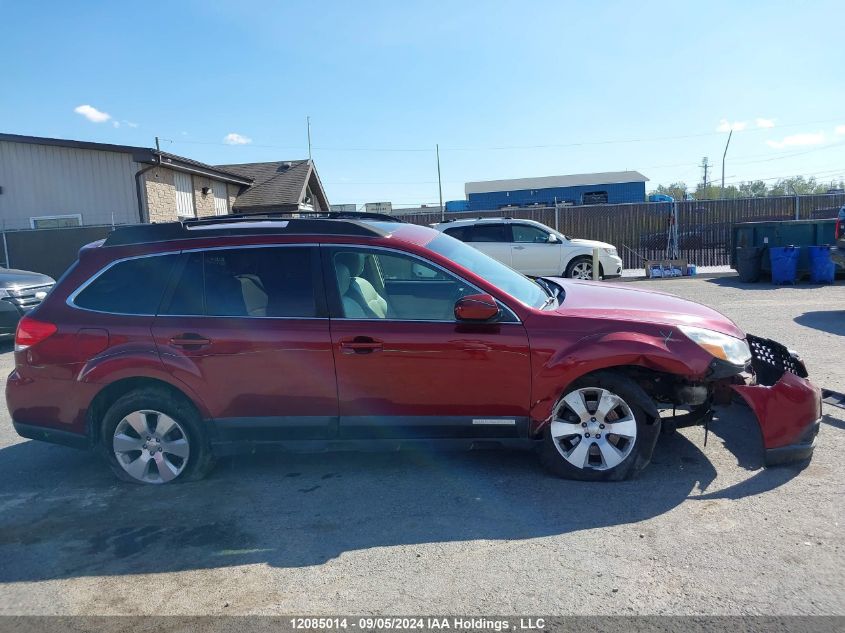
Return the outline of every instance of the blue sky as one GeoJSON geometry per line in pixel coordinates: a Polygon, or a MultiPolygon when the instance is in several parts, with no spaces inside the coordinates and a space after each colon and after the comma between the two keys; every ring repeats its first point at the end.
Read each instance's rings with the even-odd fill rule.
{"type": "Polygon", "coordinates": [[[434,144],[441,145],[444,199],[461,199],[464,181],[635,169],[652,179],[649,187],[678,180],[693,184],[701,179],[700,159],[708,155],[718,173],[728,125],[735,128],[726,168],[726,182],[804,174],[826,180],[845,176],[845,52],[842,29],[845,7],[841,2],[626,2],[498,1],[216,2],[0,2],[3,17],[0,29],[0,131],[145,146],[162,136],[162,149],[214,164],[307,157],[306,115],[312,119],[313,155],[332,203],[391,200],[396,206],[438,202],[434,144]]]}

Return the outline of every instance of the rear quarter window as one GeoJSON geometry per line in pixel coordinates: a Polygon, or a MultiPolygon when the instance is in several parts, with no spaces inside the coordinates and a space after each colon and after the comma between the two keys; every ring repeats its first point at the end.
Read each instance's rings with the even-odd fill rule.
{"type": "Polygon", "coordinates": [[[133,315],[155,315],[175,263],[179,255],[173,254],[137,258],[116,263],[95,278],[77,294],[73,301],[77,307],[104,312],[133,315]]]}
{"type": "Polygon", "coordinates": [[[457,239],[461,241],[468,241],[468,229],[471,227],[463,226],[454,227],[444,230],[445,234],[457,239]]]}

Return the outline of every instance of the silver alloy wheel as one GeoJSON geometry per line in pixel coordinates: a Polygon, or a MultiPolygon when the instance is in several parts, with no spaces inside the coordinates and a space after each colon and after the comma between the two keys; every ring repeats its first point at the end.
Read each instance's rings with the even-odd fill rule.
{"type": "Polygon", "coordinates": [[[553,442],[558,451],[567,462],[580,469],[609,470],[623,462],[631,453],[636,442],[637,426],[635,417],[629,405],[619,396],[602,388],[581,388],[567,394],[556,407],[550,429],[553,442]]]}
{"type": "Polygon", "coordinates": [[[580,261],[573,266],[570,272],[570,278],[586,280],[592,280],[593,274],[593,269],[592,262],[588,261],[580,261]]]}
{"type": "Polygon", "coordinates": [[[139,410],[126,415],[116,426],[113,437],[113,451],[118,463],[133,478],[143,483],[160,484],[173,480],[182,473],[187,465],[190,453],[188,436],[185,430],[177,421],[163,413],[152,410],[139,410]]]}

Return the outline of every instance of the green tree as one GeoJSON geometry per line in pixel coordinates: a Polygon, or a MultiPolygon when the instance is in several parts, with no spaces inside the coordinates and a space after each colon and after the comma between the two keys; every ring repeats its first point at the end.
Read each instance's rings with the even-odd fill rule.
{"type": "Polygon", "coordinates": [[[769,193],[769,189],[765,182],[761,180],[753,180],[755,181],[741,182],[738,188],[739,192],[739,197],[745,198],[756,197],[766,197],[769,193]]]}
{"type": "Polygon", "coordinates": [[[774,196],[803,195],[822,193],[826,193],[829,187],[828,183],[818,183],[815,177],[806,178],[802,176],[791,177],[793,178],[779,179],[770,189],[769,195],[774,196]]]}
{"type": "Polygon", "coordinates": [[[675,182],[668,185],[660,185],[653,191],[650,193],[655,194],[669,195],[677,201],[683,200],[687,191],[687,186],[684,182],[675,182]]]}

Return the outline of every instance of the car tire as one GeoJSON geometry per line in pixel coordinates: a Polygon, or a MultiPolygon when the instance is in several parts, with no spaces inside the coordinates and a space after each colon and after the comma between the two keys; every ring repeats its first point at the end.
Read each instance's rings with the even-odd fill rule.
{"type": "Polygon", "coordinates": [[[568,387],[554,407],[550,422],[546,427],[540,453],[541,463],[553,473],[564,478],[587,481],[618,481],[633,477],[649,463],[660,429],[660,420],[650,418],[639,404],[649,398],[640,387],[624,374],[613,372],[598,372],[579,379],[568,387]],[[576,411],[583,404],[584,411],[576,411]]]}
{"type": "MultiPolygon", "coordinates": [[[[579,256],[571,260],[566,267],[563,277],[573,279],[592,280],[592,257],[586,256],[579,256]]],[[[603,271],[599,263],[599,280],[601,278],[603,271]]]]}
{"type": "Polygon", "coordinates": [[[159,484],[202,479],[213,467],[213,459],[207,436],[203,429],[200,416],[193,404],[184,397],[161,388],[143,388],[129,392],[114,402],[104,415],[101,426],[99,448],[115,475],[121,480],[137,484],[159,484]]]}

